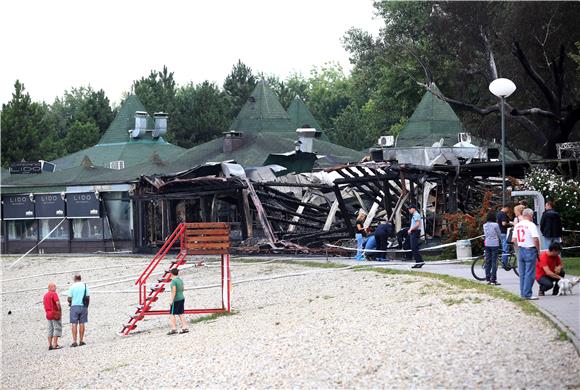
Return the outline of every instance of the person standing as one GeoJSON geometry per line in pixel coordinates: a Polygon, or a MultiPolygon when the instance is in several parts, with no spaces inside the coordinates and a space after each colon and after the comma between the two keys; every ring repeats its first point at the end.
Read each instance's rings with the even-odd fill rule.
{"type": "Polygon", "coordinates": [[[502,245],[502,241],[500,228],[496,220],[496,216],[494,212],[490,211],[487,216],[486,223],[483,225],[484,237],[485,267],[486,281],[492,285],[501,285],[497,281],[497,267],[500,243],[502,245]]]}
{"type": "Polygon", "coordinates": [[[85,325],[88,321],[88,307],[90,300],[90,294],[87,285],[81,281],[81,274],[75,274],[74,279],[74,283],[70,287],[67,294],[68,296],[68,301],[70,308],[70,319],[73,342],[70,347],[83,346],[87,344],[84,341],[85,329],[85,325]],[[78,331],[78,338],[77,335],[77,329],[78,331]]]}
{"type": "Polygon", "coordinates": [[[560,215],[557,211],[553,209],[553,203],[549,200],[545,205],[545,211],[542,216],[540,222],[540,229],[542,233],[543,237],[543,248],[545,249],[549,248],[550,244],[555,243],[560,243],[562,234],[562,227],[560,215]]]}
{"type": "Polygon", "coordinates": [[[543,251],[540,255],[539,260],[536,265],[536,279],[539,285],[539,296],[544,296],[546,291],[553,289],[552,295],[558,295],[559,289],[558,280],[564,278],[565,274],[560,255],[562,247],[560,243],[555,242],[550,244],[547,251],[543,251]]]}
{"type": "Polygon", "coordinates": [[[422,257],[419,251],[419,241],[421,229],[421,217],[417,210],[417,208],[415,205],[411,205],[407,208],[411,217],[410,227],[409,228],[408,233],[410,241],[410,245],[413,258],[416,264],[411,267],[413,268],[421,268],[424,264],[422,257]]]}
{"type": "Polygon", "coordinates": [[[48,292],[43,296],[43,301],[46,318],[48,321],[48,350],[54,350],[63,348],[58,343],[58,338],[62,336],[62,311],[58,295],[56,291],[56,284],[52,282],[48,284],[48,292]]]}
{"type": "Polygon", "coordinates": [[[357,213],[356,224],[355,237],[357,241],[357,253],[355,259],[358,260],[364,260],[364,255],[363,251],[364,243],[364,239],[366,236],[366,231],[364,227],[364,222],[366,218],[366,213],[362,209],[357,213]]]}
{"type": "Polygon", "coordinates": [[[518,270],[520,274],[520,296],[524,299],[535,300],[539,297],[532,295],[532,289],[535,278],[536,268],[536,261],[540,252],[539,234],[536,225],[532,222],[533,218],[533,211],[528,208],[523,211],[520,222],[514,227],[513,242],[517,244],[519,249],[518,262],[518,270]]]}
{"type": "Polygon", "coordinates": [[[185,299],[183,294],[184,286],[182,279],[178,277],[179,271],[176,267],[171,270],[171,282],[170,286],[171,294],[170,319],[171,330],[167,335],[173,335],[178,333],[177,331],[176,316],[179,316],[181,327],[182,328],[180,333],[187,333],[188,331],[184,316],[184,303],[185,299]]]}
{"type": "Polygon", "coordinates": [[[501,238],[502,258],[502,265],[505,270],[509,270],[508,259],[509,245],[507,237],[508,229],[511,225],[508,213],[509,213],[509,207],[504,206],[497,214],[496,221],[499,226],[501,238]]]}

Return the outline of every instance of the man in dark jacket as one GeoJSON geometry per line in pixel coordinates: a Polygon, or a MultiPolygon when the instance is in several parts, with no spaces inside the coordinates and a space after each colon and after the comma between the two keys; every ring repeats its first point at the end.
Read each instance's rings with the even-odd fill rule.
{"type": "Polygon", "coordinates": [[[549,201],[545,205],[545,211],[541,218],[540,225],[540,229],[542,233],[544,242],[543,243],[543,249],[549,248],[550,244],[556,242],[561,243],[562,230],[561,219],[559,213],[553,209],[553,203],[549,201]]]}

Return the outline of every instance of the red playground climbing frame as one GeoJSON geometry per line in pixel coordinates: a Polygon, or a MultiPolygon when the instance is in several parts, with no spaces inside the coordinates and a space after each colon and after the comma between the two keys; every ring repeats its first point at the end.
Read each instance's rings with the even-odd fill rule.
{"type": "Polygon", "coordinates": [[[152,310],[152,306],[158,299],[159,294],[165,291],[166,286],[170,281],[170,270],[186,264],[187,255],[221,255],[221,308],[191,309],[185,309],[185,314],[204,314],[229,312],[231,308],[230,298],[231,290],[230,259],[229,251],[230,247],[230,232],[229,225],[225,223],[180,223],[137,280],[135,284],[139,286],[139,305],[135,313],[123,327],[121,334],[126,336],[137,327],[137,323],[148,315],[170,315],[169,310],[152,310]],[[171,262],[169,267],[151,288],[147,291],[148,279],[170,250],[179,241],[180,250],[175,259],[171,262]]]}

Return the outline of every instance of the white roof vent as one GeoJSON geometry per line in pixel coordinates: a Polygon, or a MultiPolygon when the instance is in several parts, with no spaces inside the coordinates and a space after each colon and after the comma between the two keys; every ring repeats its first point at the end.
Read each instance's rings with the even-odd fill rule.
{"type": "Polygon", "coordinates": [[[109,164],[109,168],[112,169],[119,170],[124,169],[125,165],[123,160],[119,160],[117,161],[111,161],[109,164]]]}
{"type": "Polygon", "coordinates": [[[471,137],[470,133],[462,132],[460,133],[458,133],[458,142],[461,143],[467,143],[471,144],[471,137]]]}
{"type": "Polygon", "coordinates": [[[394,136],[390,135],[388,136],[383,136],[379,137],[378,141],[378,145],[382,147],[392,147],[394,144],[394,136]]]}

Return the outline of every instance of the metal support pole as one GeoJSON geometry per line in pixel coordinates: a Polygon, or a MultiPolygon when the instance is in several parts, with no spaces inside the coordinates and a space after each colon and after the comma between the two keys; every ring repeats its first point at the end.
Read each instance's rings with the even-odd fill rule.
{"type": "Polygon", "coordinates": [[[502,142],[501,140],[502,148],[502,207],[506,207],[506,195],[505,172],[505,111],[504,113],[505,107],[505,98],[501,97],[501,136],[502,142]]]}

